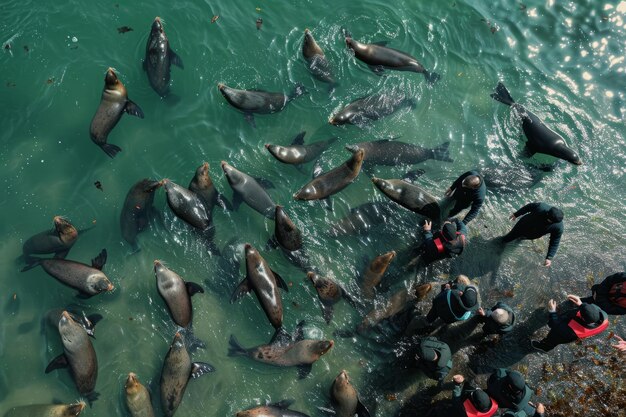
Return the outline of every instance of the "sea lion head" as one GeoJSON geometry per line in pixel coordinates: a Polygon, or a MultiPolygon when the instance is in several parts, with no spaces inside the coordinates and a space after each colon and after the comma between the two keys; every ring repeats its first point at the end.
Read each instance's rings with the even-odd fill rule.
{"type": "Polygon", "coordinates": [[[583,163],[581,159],[576,152],[571,149],[571,148],[567,147],[563,152],[563,159],[567,160],[567,161],[576,165],[582,165],[583,163]]]}
{"type": "Polygon", "coordinates": [[[348,35],[345,39],[346,45],[348,48],[353,49],[354,49],[355,45],[355,41],[349,36],[348,35]]]}
{"type": "Polygon", "coordinates": [[[351,121],[353,117],[353,115],[351,111],[343,110],[330,118],[329,123],[335,126],[337,126],[351,123],[351,121]]]}
{"type": "Polygon", "coordinates": [[[321,279],[321,277],[315,273],[311,271],[308,271],[307,274],[306,279],[310,280],[314,287],[317,288],[320,283],[321,279]]]}
{"type": "Polygon", "coordinates": [[[82,401],[79,401],[81,402],[71,404],[67,407],[65,416],[66,415],[69,417],[73,417],[77,416],[85,409],[86,405],[86,403],[82,401]]]}
{"type": "Polygon", "coordinates": [[[135,373],[131,372],[128,375],[125,385],[125,389],[127,394],[131,394],[136,393],[140,384],[135,373]]]}
{"type": "Polygon", "coordinates": [[[373,263],[373,267],[372,269],[376,270],[386,268],[389,264],[395,257],[396,256],[396,252],[394,251],[390,251],[376,258],[375,259],[373,263]]]}
{"type": "Polygon", "coordinates": [[[352,145],[347,145],[346,144],[345,149],[353,153],[355,153],[360,149],[362,149],[356,144],[350,144],[352,145]]]}
{"type": "Polygon", "coordinates": [[[151,30],[153,34],[156,33],[162,33],[164,32],[163,25],[161,20],[157,15],[154,20],[151,27],[151,30]]]}
{"type": "Polygon", "coordinates": [[[328,352],[334,345],[334,340],[319,340],[311,344],[309,348],[312,355],[318,358],[328,352]]]}
{"type": "Polygon", "coordinates": [[[336,387],[340,387],[350,385],[350,381],[349,376],[346,370],[342,370],[337,376],[335,379],[335,383],[334,381],[336,387]]]}
{"type": "Polygon", "coordinates": [[[237,169],[230,165],[226,162],[225,161],[221,161],[221,165],[222,169],[231,185],[236,184],[237,184],[242,181],[242,177],[237,169]]]}
{"type": "Polygon", "coordinates": [[[288,151],[285,147],[278,145],[269,144],[265,144],[265,148],[274,156],[278,159],[281,160],[287,157],[289,152],[288,151]]]}
{"type": "Polygon", "coordinates": [[[73,319],[70,313],[64,310],[62,313],[58,323],[58,327],[59,333],[62,339],[64,346],[67,346],[72,344],[81,332],[85,332],[84,328],[73,319]]]}
{"type": "Polygon", "coordinates": [[[313,37],[309,29],[305,29],[303,48],[303,55],[307,58],[312,58],[316,55],[324,56],[324,52],[319,46],[313,37]]]}
{"type": "Polygon", "coordinates": [[[66,244],[76,239],[78,235],[78,232],[74,226],[65,218],[61,216],[55,216],[53,219],[55,229],[61,241],[66,244]]]}
{"type": "Polygon", "coordinates": [[[98,294],[102,292],[108,291],[112,291],[114,289],[114,285],[109,281],[107,277],[102,274],[95,274],[88,277],[86,281],[86,284],[93,294],[98,294]]]}
{"type": "Polygon", "coordinates": [[[183,336],[180,332],[176,332],[174,338],[170,347],[170,349],[177,350],[185,348],[185,345],[183,336]]]}
{"type": "Polygon", "coordinates": [[[117,86],[120,82],[118,78],[113,69],[109,67],[107,70],[105,77],[105,85],[107,89],[111,89],[117,86]]]}

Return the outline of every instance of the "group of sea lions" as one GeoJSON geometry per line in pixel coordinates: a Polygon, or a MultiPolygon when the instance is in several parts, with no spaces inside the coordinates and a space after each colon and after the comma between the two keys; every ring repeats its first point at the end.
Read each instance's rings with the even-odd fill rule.
{"type": "MultiPolygon", "coordinates": [[[[159,180],[141,179],[129,189],[120,216],[121,235],[135,251],[139,250],[137,235],[148,226],[155,192],[161,186],[166,192],[167,203],[174,214],[197,231],[215,253],[220,253],[212,242],[214,231],[212,215],[215,206],[236,211],[242,201],[264,216],[275,221],[276,227],[270,243],[301,262],[320,299],[324,320],[328,323],[333,319],[333,305],[343,298],[356,308],[374,297],[377,287],[396,253],[392,251],[375,258],[364,270],[361,281],[362,298],[351,294],[337,281],[324,277],[299,256],[303,254],[302,235],[280,204],[276,204],[266,190],[272,183],[243,172],[222,160],[221,167],[233,192],[232,202],[219,193],[209,175],[208,162],[199,166],[187,189],[168,179],[159,180]]],[[[229,356],[247,356],[259,362],[277,366],[296,366],[301,379],[310,373],[312,364],[333,347],[334,340],[308,340],[303,337],[303,321],[299,322],[292,336],[283,326],[283,311],[280,290],[288,291],[288,286],[251,244],[245,244],[246,276],[233,293],[231,303],[253,291],[276,332],[270,343],[244,349],[231,334],[229,356]]],[[[188,282],[158,260],[153,263],[157,289],[174,323],[179,327],[164,359],[160,382],[161,408],[166,417],[173,416],[181,402],[189,380],[215,370],[210,364],[191,361],[189,349],[204,345],[192,335],[192,295],[205,292],[198,284],[188,282]]],[[[295,200],[325,200],[344,189],[356,179],[362,168],[371,170],[373,166],[415,164],[430,159],[451,162],[447,141],[433,150],[390,138],[345,146],[352,154],[346,162],[326,172],[316,167],[313,179],[292,195],[295,200]]],[[[25,271],[40,265],[50,275],[87,298],[113,289],[113,284],[102,271],[108,255],[105,249],[89,265],[65,259],[80,234],[66,218],[54,217],[54,231],[38,233],[23,244],[25,271]],[[53,258],[35,257],[42,254],[54,254],[53,258]]],[[[46,372],[69,366],[79,394],[92,401],[98,397],[95,387],[98,371],[97,359],[91,340],[94,322],[84,315],[63,311],[52,316],[65,350],[47,367],[46,372]]],[[[144,114],[138,105],[128,98],[127,90],[110,67],[106,73],[103,93],[90,127],[90,137],[111,159],[122,149],[108,142],[108,137],[124,113],[143,118],[144,114]]],[[[579,165],[582,161],[560,136],[524,107],[514,102],[503,84],[499,83],[492,98],[512,107],[520,116],[530,153],[546,153],[579,165]]],[[[365,44],[346,36],[346,46],[376,74],[394,70],[421,73],[431,85],[440,78],[407,53],[387,47],[384,42],[365,44]]],[[[182,60],[171,49],[159,17],[153,21],[143,64],[151,87],[162,97],[169,93],[171,64],[183,68],[182,60]]],[[[217,87],[228,103],[242,112],[249,123],[255,126],[254,115],[280,112],[290,101],[307,92],[299,83],[290,95],[255,90],[238,90],[220,83],[217,87]]],[[[332,125],[359,124],[379,119],[416,102],[410,97],[381,93],[355,100],[333,115],[329,121],[332,125]]],[[[403,180],[373,178],[373,183],[393,201],[415,212],[431,218],[438,218],[440,214],[436,200],[418,186],[403,180]]],[[[287,146],[266,144],[265,148],[279,161],[299,167],[315,160],[335,142],[336,138],[305,144],[303,131],[287,146]]],[[[343,369],[332,383],[331,398],[339,417],[370,416],[343,369]]],[[[334,88],[337,83],[331,65],[308,29],[304,33],[302,52],[311,75],[334,88]]],[[[127,407],[133,417],[154,415],[150,395],[131,371],[125,385],[127,407]]],[[[70,405],[16,407],[7,416],[54,417],[79,415],[86,405],[81,402],[70,405]]],[[[352,211],[352,218],[335,228],[337,233],[354,227],[354,221],[388,214],[395,210],[392,204],[368,203],[352,211]]],[[[238,412],[237,416],[306,416],[288,409],[290,402],[282,402],[238,412]]],[[[417,297],[405,290],[399,302],[390,301],[386,311],[374,310],[364,317],[359,330],[395,313],[395,307],[417,297]]]]}

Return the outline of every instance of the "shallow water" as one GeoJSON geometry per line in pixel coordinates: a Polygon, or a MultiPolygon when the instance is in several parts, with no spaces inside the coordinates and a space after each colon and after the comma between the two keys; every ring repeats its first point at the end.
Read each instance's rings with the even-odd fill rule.
{"type": "MultiPolygon", "coordinates": [[[[176,331],[156,290],[152,261],[160,258],[187,280],[202,284],[208,291],[193,298],[195,335],[207,342],[207,348],[193,353],[194,360],[210,362],[218,371],[191,382],[177,416],[228,415],[259,402],[295,397],[294,409],[317,416],[328,401],[329,386],[341,369],[347,369],[367,404],[381,415],[393,414],[406,398],[390,403],[372,376],[395,356],[366,337],[336,338],[335,348],[314,365],[311,377],[298,382],[295,369],[272,368],[245,358],[227,358],[228,338],[233,332],[245,347],[266,343],[273,332],[254,296],[231,305],[228,298],[244,274],[208,255],[202,243],[168,208],[161,190],[154,201],[163,218],[139,236],[142,251],[132,256],[119,231],[119,214],[129,187],[142,177],[167,178],[186,186],[198,165],[208,160],[216,186],[230,198],[232,193],[218,165],[221,159],[252,175],[268,178],[277,186],[269,192],[304,232],[307,249],[317,269],[356,290],[355,275],[362,267],[362,258],[408,247],[414,241],[417,219],[401,209],[385,225],[359,237],[328,238],[327,227],[360,203],[386,200],[364,174],[334,198],[334,213],[319,204],[293,201],[292,194],[310,179],[311,163],[302,172],[274,160],[263,147],[264,143],[286,144],[300,131],[307,130],[306,142],[340,137],[320,159],[324,170],[348,160],[344,145],[361,141],[396,137],[431,149],[448,140],[454,164],[430,160],[415,167],[380,167],[374,171],[381,178],[400,178],[408,169],[424,169],[417,183],[438,196],[462,173],[474,167],[518,167],[517,162],[557,165],[537,185],[506,194],[490,190],[480,215],[469,226],[472,245],[458,261],[440,264],[419,275],[425,281],[461,273],[479,279],[485,304],[495,303],[501,291],[511,290],[522,320],[552,297],[563,298],[570,292],[585,294],[589,276],[597,280],[624,268],[626,141],[624,126],[626,2],[493,1],[299,2],[199,1],[104,2],[7,0],[0,18],[0,42],[11,44],[0,52],[1,84],[0,178],[5,192],[0,205],[5,220],[0,224],[0,309],[0,412],[17,405],[74,400],[79,397],[68,372],[42,373],[49,361],[63,350],[55,329],[40,330],[40,320],[47,310],[73,304],[106,317],[96,328],[100,398],[87,413],[94,416],[126,415],[121,387],[130,370],[151,387],[156,406],[161,364],[176,331]],[[69,259],[86,262],[106,247],[110,257],[104,269],[117,290],[83,301],[40,269],[22,273],[18,259],[24,239],[50,227],[54,215],[66,215],[81,229],[94,225],[71,250],[69,259]],[[564,208],[566,227],[557,256],[549,270],[541,267],[548,239],[522,243],[497,259],[487,241],[509,230],[508,214],[530,201],[544,201],[564,208]],[[524,137],[514,111],[488,97],[498,80],[504,81],[513,96],[561,134],[585,162],[578,167],[547,156],[522,157],[524,137]],[[106,68],[115,67],[130,96],[147,115],[143,120],[125,115],[108,138],[124,150],[112,161],[88,139],[89,123],[98,105],[106,68]],[[389,46],[413,54],[428,69],[441,74],[441,80],[431,88],[420,74],[393,71],[380,78],[348,53],[343,42],[344,29],[360,42],[389,41],[389,46]],[[415,97],[418,104],[364,127],[335,128],[327,123],[329,116],[357,97],[392,89],[415,97]],[[163,100],[151,89],[141,65],[151,22],[156,15],[163,17],[172,49],[182,58],[186,69],[172,68],[171,96],[163,100]],[[217,82],[240,88],[290,92],[298,81],[310,91],[277,114],[256,116],[256,130],[220,96],[217,82]],[[332,64],[339,85],[333,93],[309,75],[300,52],[304,28],[309,28],[332,64]],[[121,35],[116,29],[124,25],[134,29],[121,35]],[[258,16],[264,19],[260,31],[254,25],[258,16]]],[[[303,281],[305,274],[290,264],[280,252],[263,250],[275,224],[243,205],[237,213],[215,210],[216,244],[251,242],[292,286],[283,296],[287,329],[304,319],[308,336],[332,338],[334,330],[355,327],[361,319],[347,303],[337,304],[333,323],[325,325],[313,288],[303,281]]],[[[392,291],[405,285],[414,275],[405,273],[389,284],[392,291]]],[[[536,370],[545,358],[530,355],[523,362],[536,370]]],[[[550,357],[556,361],[568,356],[567,346],[550,357]]],[[[625,335],[623,323],[617,319],[615,333],[625,335]]]]}

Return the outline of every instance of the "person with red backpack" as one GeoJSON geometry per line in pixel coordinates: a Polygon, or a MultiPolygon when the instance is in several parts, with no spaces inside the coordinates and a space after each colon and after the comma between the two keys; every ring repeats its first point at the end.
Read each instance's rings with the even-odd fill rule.
{"type": "Polygon", "coordinates": [[[579,297],[575,295],[568,295],[568,300],[575,304],[578,308],[560,317],[556,314],[556,302],[552,299],[548,303],[549,315],[549,320],[548,324],[551,330],[545,338],[540,341],[530,341],[533,348],[541,352],[546,353],[550,351],[560,344],[564,344],[573,342],[577,340],[587,338],[602,333],[609,327],[608,314],[594,304],[583,303],[579,297]]]}
{"type": "Polygon", "coordinates": [[[484,391],[465,381],[463,375],[453,375],[454,386],[452,399],[453,403],[453,411],[452,415],[455,417],[490,417],[495,415],[498,410],[498,403],[484,391]]]}
{"type": "Polygon", "coordinates": [[[444,222],[441,230],[437,231],[433,234],[431,230],[432,222],[427,220],[423,226],[424,235],[423,252],[423,259],[427,264],[440,259],[449,258],[460,255],[465,247],[466,243],[467,228],[465,224],[457,219],[449,219],[444,222]]]}
{"type": "Polygon", "coordinates": [[[619,272],[605,278],[600,284],[596,284],[591,287],[592,295],[580,300],[585,303],[594,304],[598,306],[609,315],[626,315],[626,272],[619,272]]]}

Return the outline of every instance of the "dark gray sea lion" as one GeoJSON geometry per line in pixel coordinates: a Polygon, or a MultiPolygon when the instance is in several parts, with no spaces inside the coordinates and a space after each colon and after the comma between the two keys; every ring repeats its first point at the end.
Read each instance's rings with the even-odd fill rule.
{"type": "Polygon", "coordinates": [[[182,400],[187,385],[190,378],[197,378],[205,374],[215,370],[212,366],[206,363],[196,362],[191,362],[189,354],[185,346],[183,336],[177,332],[166,356],[164,362],[161,375],[160,383],[161,403],[163,412],[166,417],[172,417],[180,404],[182,400]]]}
{"type": "Polygon", "coordinates": [[[364,296],[370,299],[374,297],[375,293],[375,288],[382,280],[382,278],[386,271],[389,265],[396,255],[396,251],[391,251],[374,258],[368,265],[362,275],[361,286],[364,296]]]}
{"type": "Polygon", "coordinates": [[[162,97],[166,96],[169,91],[171,63],[183,69],[184,67],[181,58],[173,52],[170,46],[169,41],[164,31],[162,23],[159,17],[156,17],[153,22],[146,46],[145,58],[143,62],[144,69],[147,73],[150,84],[155,91],[162,97]]]}
{"type": "Polygon", "coordinates": [[[298,134],[293,140],[291,146],[284,146],[268,144],[265,144],[265,148],[279,161],[288,164],[303,164],[314,160],[319,157],[320,154],[339,138],[334,137],[327,140],[317,142],[305,145],[304,142],[305,131],[298,134]]]}
{"type": "Polygon", "coordinates": [[[211,220],[206,210],[203,200],[194,192],[175,183],[168,179],[164,179],[162,182],[166,192],[168,206],[171,208],[175,215],[193,227],[199,230],[206,230],[211,224],[211,220]]]}
{"type": "Polygon", "coordinates": [[[495,192],[506,193],[517,193],[522,189],[531,188],[541,181],[545,173],[552,171],[553,167],[549,165],[533,166],[526,166],[521,163],[511,165],[481,168],[480,173],[483,178],[488,189],[495,192]]]}
{"type": "Polygon", "coordinates": [[[440,217],[440,208],[437,200],[421,188],[404,180],[396,179],[380,179],[375,177],[371,180],[379,190],[393,201],[414,212],[425,216],[437,222],[440,217]]]}
{"type": "Polygon", "coordinates": [[[283,249],[291,252],[300,250],[302,247],[302,235],[300,231],[290,218],[289,218],[282,206],[277,205],[275,211],[275,218],[274,241],[283,249]]]}
{"type": "Polygon", "coordinates": [[[541,153],[553,156],[567,161],[577,165],[582,165],[582,161],[575,151],[567,146],[563,137],[558,134],[545,125],[541,119],[521,105],[517,103],[515,103],[503,83],[499,82],[494,93],[490,96],[500,102],[510,106],[518,113],[522,120],[522,128],[527,138],[526,147],[530,154],[541,153]]]}
{"type": "Polygon", "coordinates": [[[321,174],[305,185],[300,190],[294,194],[294,199],[299,200],[311,200],[324,199],[342,190],[354,181],[360,172],[364,157],[364,150],[359,150],[354,153],[350,159],[343,164],[325,173],[321,174]]]}
{"type": "Polygon", "coordinates": [[[212,213],[213,209],[217,204],[223,208],[232,209],[232,207],[222,194],[217,190],[209,174],[209,164],[205,162],[197,168],[194,177],[187,188],[198,195],[204,203],[206,211],[209,217],[212,218],[212,213]]]}
{"type": "Polygon", "coordinates": [[[138,233],[144,230],[149,222],[149,217],[153,209],[154,191],[162,185],[160,182],[146,178],[139,181],[133,185],[127,194],[120,216],[120,224],[123,238],[132,245],[134,251],[138,251],[137,237],[138,233]]]}
{"type": "Polygon", "coordinates": [[[277,403],[254,407],[247,410],[237,412],[236,417],[310,417],[307,415],[300,412],[288,409],[288,407],[295,401],[291,400],[284,400],[277,403]]]}
{"type": "Polygon", "coordinates": [[[302,53],[307,63],[307,67],[313,76],[319,80],[333,85],[335,84],[330,65],[323,51],[319,46],[313,37],[309,29],[305,29],[303,45],[302,46],[302,53]]]}
{"type": "Polygon", "coordinates": [[[92,260],[91,266],[81,263],[69,260],[61,259],[39,259],[33,263],[23,268],[22,272],[29,270],[39,265],[50,275],[62,283],[79,291],[78,296],[82,298],[88,298],[105,291],[112,291],[114,287],[106,275],[101,270],[106,262],[107,257],[107,253],[104,248],[97,257],[92,260]]]}
{"type": "Polygon", "coordinates": [[[136,374],[130,372],[125,384],[125,398],[127,407],[131,414],[131,417],[154,417],[154,413],[149,392],[139,381],[136,374]]]}
{"type": "Polygon", "coordinates": [[[425,161],[429,159],[448,162],[455,162],[449,156],[448,146],[450,142],[446,142],[433,149],[426,148],[416,145],[388,139],[363,142],[345,146],[347,150],[354,152],[358,149],[363,149],[365,152],[365,164],[391,166],[417,164],[425,161]]]}
{"type": "Polygon", "coordinates": [[[90,136],[93,142],[100,146],[105,153],[112,158],[122,149],[117,146],[107,143],[107,139],[109,134],[119,121],[124,112],[142,118],[144,117],[142,110],[133,102],[128,97],[126,89],[122,83],[117,77],[112,68],[108,68],[105,78],[105,85],[102,94],[99,106],[91,122],[90,131],[90,136]]]}
{"type": "Polygon", "coordinates": [[[83,401],[71,404],[44,404],[21,406],[15,407],[9,410],[3,417],[78,417],[87,405],[83,401]]]}
{"type": "Polygon", "coordinates": [[[254,291],[271,324],[277,329],[282,327],[283,313],[282,301],[280,296],[279,287],[288,292],[288,287],[282,277],[272,270],[264,259],[254,247],[247,243],[245,245],[246,271],[246,276],[233,293],[231,299],[231,303],[236,301],[251,291],[254,291]]]}
{"type": "Polygon", "coordinates": [[[91,402],[96,400],[99,394],[94,391],[98,374],[98,367],[96,354],[90,339],[81,324],[75,322],[71,317],[69,313],[64,312],[58,324],[58,328],[62,341],[64,349],[64,353],[58,356],[50,362],[45,371],[47,373],[60,368],[69,367],[73,379],[80,395],[84,396],[91,402]]]}
{"type": "Polygon", "coordinates": [[[234,193],[232,201],[233,209],[237,210],[242,201],[257,211],[270,219],[274,219],[276,205],[266,191],[255,178],[238,170],[224,161],[222,161],[221,166],[234,193]]]}
{"type": "Polygon", "coordinates": [[[295,338],[290,335],[282,328],[278,328],[270,344],[262,345],[246,349],[241,346],[232,334],[229,343],[229,356],[247,356],[259,362],[265,363],[270,365],[284,367],[297,366],[300,379],[304,378],[310,373],[313,363],[330,350],[335,343],[331,340],[304,340],[302,328],[304,323],[300,322],[297,327],[295,338]]]}
{"type": "Polygon", "coordinates": [[[387,47],[381,44],[366,44],[356,41],[350,37],[346,37],[346,46],[355,52],[355,57],[368,65],[372,71],[380,75],[384,69],[389,69],[414,72],[423,74],[428,82],[432,84],[440,78],[439,74],[427,71],[414,57],[401,51],[387,47]]]}
{"type": "Polygon", "coordinates": [[[369,417],[370,413],[360,400],[357,392],[350,382],[347,372],[348,371],[342,370],[333,382],[331,389],[331,397],[336,413],[337,417],[354,417],[355,413],[359,417],[369,417]]]}
{"type": "Polygon", "coordinates": [[[328,325],[332,319],[334,312],[334,308],[333,306],[343,298],[350,303],[353,307],[357,308],[358,304],[348,292],[337,282],[331,279],[323,277],[313,272],[309,271],[306,276],[311,282],[316,290],[321,304],[323,316],[328,325]]]}
{"type": "Polygon", "coordinates": [[[333,223],[329,229],[329,234],[334,237],[348,235],[360,235],[365,233],[375,226],[384,223],[392,216],[397,213],[394,203],[387,201],[382,202],[368,202],[351,209],[347,215],[333,223]]]}
{"type": "Polygon", "coordinates": [[[279,112],[292,100],[298,97],[306,92],[302,85],[297,85],[292,94],[288,96],[281,93],[276,93],[259,90],[242,90],[231,88],[221,83],[217,87],[229,104],[243,112],[246,119],[253,127],[256,127],[253,114],[269,114],[279,112]]]}
{"type": "Polygon", "coordinates": [[[384,94],[376,94],[364,97],[353,101],[343,108],[330,118],[329,123],[336,126],[345,124],[362,125],[370,121],[374,121],[386,116],[390,115],[402,108],[407,107],[415,108],[416,102],[414,99],[406,97],[402,95],[382,93],[384,94]]]}
{"type": "Polygon", "coordinates": [[[29,238],[23,245],[23,254],[27,263],[31,255],[36,254],[45,254],[54,253],[54,258],[65,258],[78,237],[78,230],[65,218],[60,216],[53,217],[54,229],[39,233],[29,238]]]}
{"type": "Polygon", "coordinates": [[[173,321],[179,326],[186,328],[191,325],[193,312],[192,309],[191,297],[197,293],[204,293],[204,290],[199,285],[192,282],[185,282],[179,275],[162,264],[159,260],[154,260],[154,267],[155,275],[157,282],[157,288],[159,293],[165,302],[173,321]]]}

